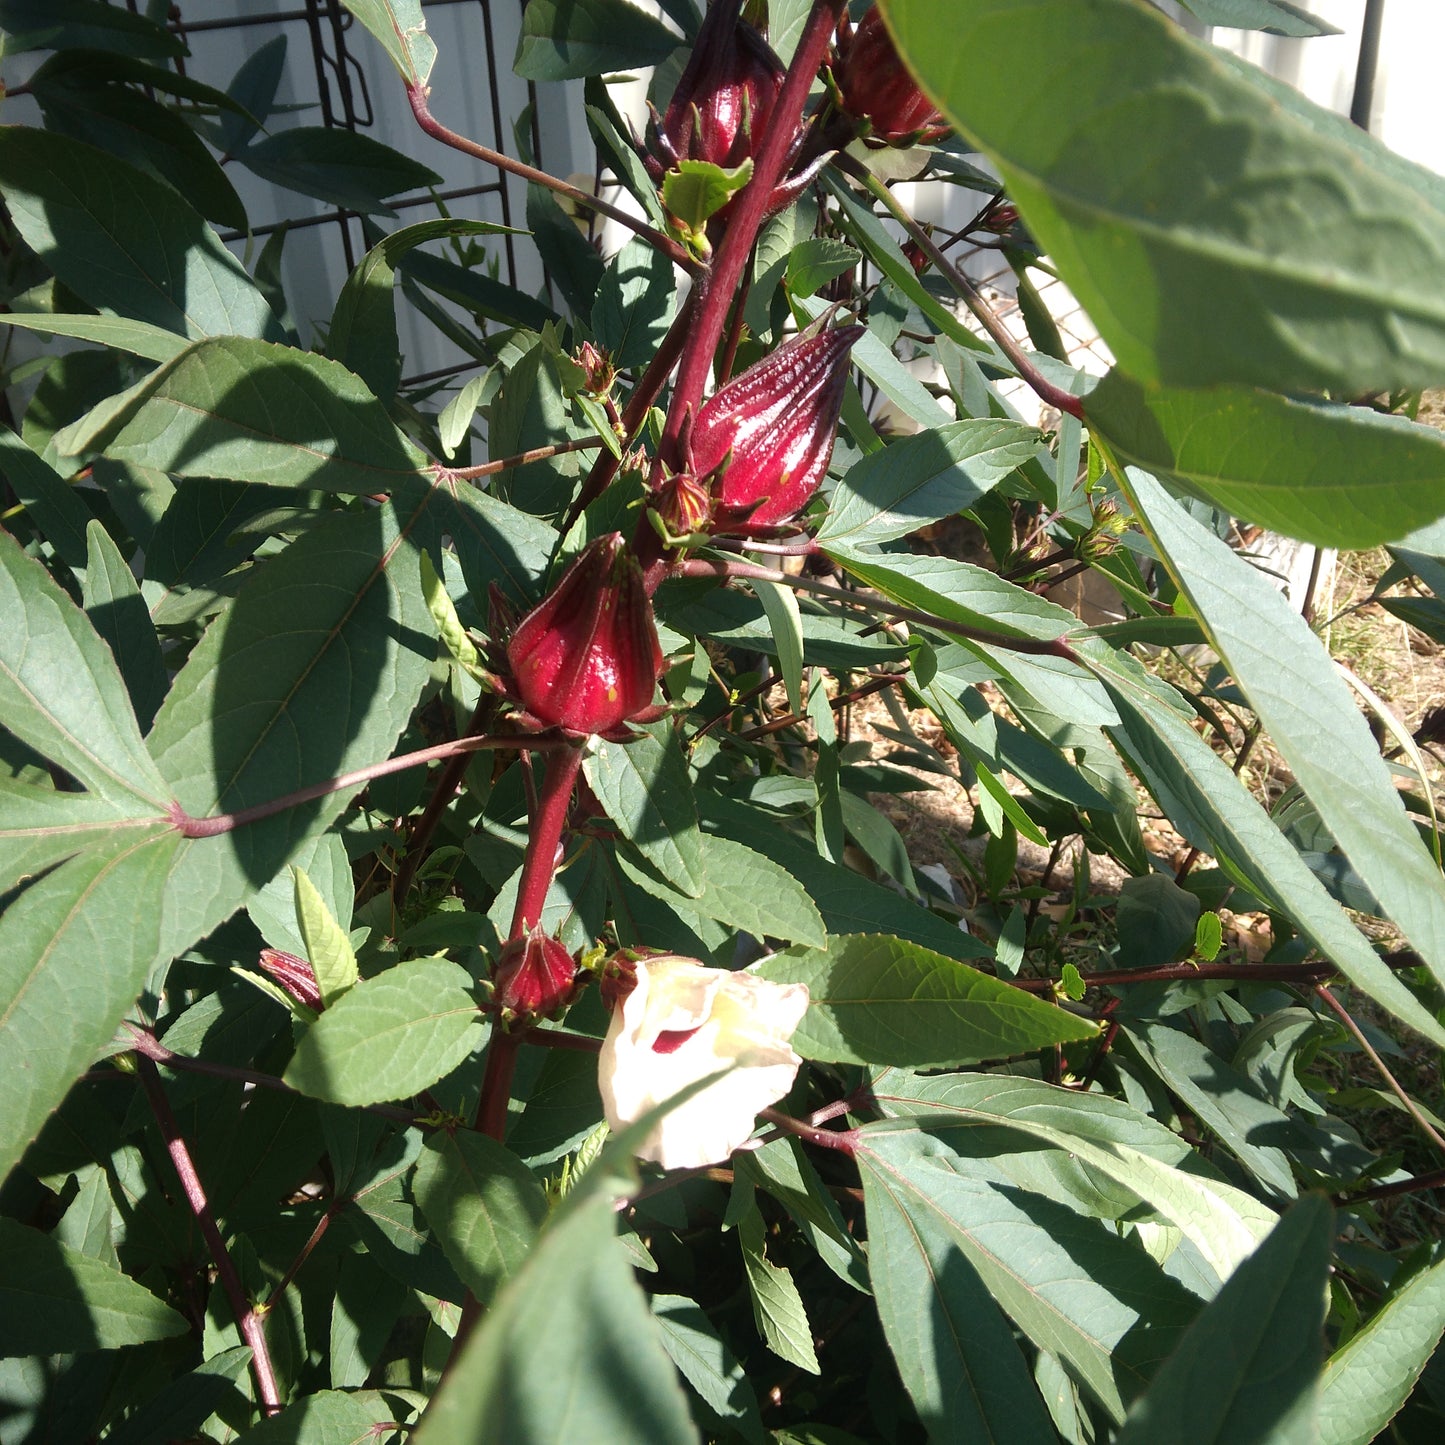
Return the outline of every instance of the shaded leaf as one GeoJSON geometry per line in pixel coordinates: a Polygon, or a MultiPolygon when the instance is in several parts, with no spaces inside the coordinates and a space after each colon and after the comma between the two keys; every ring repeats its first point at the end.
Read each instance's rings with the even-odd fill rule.
{"type": "Polygon", "coordinates": [[[343,208],[367,214],[396,215],[384,198],[441,185],[442,178],[428,167],[363,134],[340,127],[295,127],[277,131],[250,144],[237,154],[236,160],[267,181],[343,208]]]}
{"type": "Polygon", "coordinates": [[[167,688],[168,678],[156,632],[133,575],[107,532],[96,520],[86,528],[89,551],[82,593],[86,614],[112,652],[124,681],[141,731],[148,730],[167,688]]]}
{"type": "Polygon", "coordinates": [[[651,1308],[660,1328],[660,1338],[675,1366],[710,1409],[753,1445],[764,1445],[765,1440],[756,1397],[742,1367],[696,1302],[683,1296],[660,1294],[652,1296],[651,1308]]]}
{"type": "Polygon", "coordinates": [[[737,1230],[756,1325],[765,1343],[775,1355],[809,1373],[819,1375],[820,1369],[804,1305],[790,1271],[767,1260],[764,1245],[764,1225],[761,1214],[753,1207],[742,1221],[737,1230]]]}
{"type": "Polygon", "coordinates": [[[681,40],[650,14],[625,0],[531,0],[525,12],[513,70],[525,80],[556,81],[645,67],[665,60],[681,40]]]}
{"type": "Polygon", "coordinates": [[[425,87],[436,57],[436,46],[426,32],[421,0],[343,0],[344,6],[381,44],[408,84],[425,87]]]}
{"type": "Polygon", "coordinates": [[[651,360],[671,322],[677,304],[672,265],[663,255],[640,239],[633,238],[610,260],[599,284],[591,315],[592,326],[599,342],[610,350],[617,367],[633,367],[651,360]]]}

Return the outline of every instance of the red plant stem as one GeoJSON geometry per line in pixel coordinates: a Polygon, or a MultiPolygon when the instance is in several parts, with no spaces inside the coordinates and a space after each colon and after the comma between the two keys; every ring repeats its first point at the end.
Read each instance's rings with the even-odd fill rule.
{"type": "Polygon", "coordinates": [[[1055,656],[1076,663],[1080,660],[1064,638],[1044,639],[1013,637],[953,622],[922,610],[899,606],[873,596],[864,596],[830,584],[745,562],[692,557],[671,569],[674,576],[746,580],[763,580],[781,584],[878,614],[930,627],[949,634],[1022,653],[1055,656]]]}
{"type": "Polygon", "coordinates": [[[846,155],[840,155],[835,163],[881,201],[935,265],[1016,369],[1020,378],[1047,404],[1066,414],[1082,419],[1085,414],[1082,399],[1047,380],[1024,349],[1018,344],[973,284],[952,262],[937,245],[927,230],[914,219],[886,186],[857,161],[846,155]]]}
{"type": "Polygon", "coordinates": [[[252,1367],[264,1414],[269,1416],[280,1412],[281,1402],[260,1316],[252,1308],[217,1225],[201,1181],[166,1095],[155,1063],[143,1055],[136,1059],[138,1076],[150,1104],[190,1208],[204,1238],[244,1340],[252,1351],[252,1367]]]}
{"type": "MultiPolygon", "coordinates": [[[[1285,982],[1303,985],[1313,985],[1336,976],[1339,970],[1327,962],[1300,964],[1203,964],[1183,963],[1147,968],[1104,971],[1082,975],[1083,983],[1090,988],[1156,982],[1214,980],[1285,982]]],[[[1057,980],[1037,978],[1015,978],[1007,981],[1014,986],[1029,992],[1052,993],[1057,986],[1057,980]]],[[[1383,958],[1391,967],[1414,967],[1414,960],[1398,962],[1383,958]]]]}
{"type": "Polygon", "coordinates": [[[1332,1201],[1337,1207],[1350,1207],[1357,1204],[1430,1190],[1445,1188],[1445,1169],[1439,1169],[1404,1180],[1377,1185],[1357,1192],[1335,1195],[1332,1201]]]}
{"type": "Polygon", "coordinates": [[[213,837],[353,786],[412,767],[491,748],[534,751],[565,750],[574,744],[558,736],[519,734],[501,734],[460,738],[363,767],[270,801],[231,813],[202,818],[191,817],[174,801],[167,810],[170,821],[187,838],[213,837]]]}
{"type": "Polygon", "coordinates": [[[1315,994],[1339,1019],[1373,1063],[1388,1087],[1396,1096],[1424,1134],[1441,1152],[1445,1154],[1445,1139],[1433,1126],[1395,1077],[1354,1019],[1325,984],[1315,986],[1315,994]]]}
{"type": "Polygon", "coordinates": [[[493,1026],[474,1129],[499,1142],[504,1141],[511,1088],[517,1056],[523,1035],[507,1032],[498,1020],[493,1026]]]}
{"type": "Polygon", "coordinates": [[[606,216],[634,232],[684,271],[696,274],[701,264],[680,243],[627,212],[558,178],[463,136],[438,121],[430,112],[425,85],[407,84],[406,91],[413,113],[421,129],[434,139],[460,152],[564,196],[574,203],[606,216]]]}
{"type": "MultiPolygon", "coordinates": [[[[903,674],[894,674],[873,678],[869,682],[829,700],[831,710],[837,711],[903,681],[903,674]]],[[[765,737],[807,721],[807,714],[790,714],[747,730],[737,735],[741,741],[750,741],[765,737]]]]}
{"type": "Polygon", "coordinates": [[[844,0],[815,0],[776,101],[766,134],[754,159],[753,178],[739,194],[711,268],[694,282],[700,298],[696,321],[683,354],[660,449],[661,459],[678,466],[677,444],[686,415],[699,404],[727,318],[760,227],[768,213],[773,195],[789,162],[793,141],[799,130],[811,85],[827,52],[844,0]]]}
{"type": "Polygon", "coordinates": [[[590,436],[561,443],[531,449],[515,455],[474,466],[459,468],[449,468],[438,465],[434,470],[438,481],[455,480],[472,480],[495,474],[514,467],[568,453],[599,448],[605,445],[600,437],[590,436]]]}
{"type": "Polygon", "coordinates": [[[811,1124],[791,1117],[775,1109],[767,1108],[760,1111],[760,1116],[780,1129],[807,1142],[851,1155],[856,1152],[858,1145],[858,1135],[856,1130],[835,1131],[815,1127],[811,1124]]]}
{"type": "Polygon", "coordinates": [[[519,938],[541,919],[546,896],[556,872],[557,855],[582,759],[582,745],[574,743],[552,760],[544,778],[535,815],[531,820],[529,838],[509,939],[519,938]]]}
{"type": "Polygon", "coordinates": [[[293,1283],[297,1275],[326,1233],[339,1205],[334,1200],[322,1214],[308,1239],[281,1279],[269,1295],[264,1305],[259,1307],[256,1312],[264,1319],[277,1304],[287,1288],[293,1283]]]}

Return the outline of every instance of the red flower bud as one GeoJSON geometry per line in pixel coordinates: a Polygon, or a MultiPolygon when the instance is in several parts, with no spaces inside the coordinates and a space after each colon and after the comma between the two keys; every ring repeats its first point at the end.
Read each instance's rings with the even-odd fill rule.
{"type": "Polygon", "coordinates": [[[899,56],[876,7],[870,9],[856,28],[839,36],[838,59],[833,71],[843,110],[866,125],[865,140],[875,146],[907,147],[919,143],[933,143],[948,134],[950,127],[938,109],[923,95],[899,56]]]}
{"type": "Polygon", "coordinates": [[[644,590],[641,569],[617,532],[595,540],[572,564],[552,592],[519,623],[506,650],[515,694],[529,713],[545,726],[555,725],[576,734],[606,733],[648,711],[663,662],[650,602],[644,590]]]}
{"type": "Polygon", "coordinates": [[[654,495],[653,507],[670,537],[679,538],[707,532],[711,523],[713,503],[707,487],[693,475],[685,472],[667,479],[654,495]]]}
{"type": "Polygon", "coordinates": [[[561,942],[547,935],[539,924],[523,937],[514,939],[503,948],[494,971],[494,999],[500,1014],[505,1018],[531,1019],[551,1016],[571,1002],[576,992],[577,967],[572,955],[561,942]]]}
{"type": "Polygon", "coordinates": [[[596,346],[590,341],[583,341],[576,358],[585,375],[585,388],[588,393],[598,397],[610,391],[617,374],[608,350],[596,346]]]}
{"type": "Polygon", "coordinates": [[[726,168],[736,167],[755,152],[757,139],[767,126],[785,74],[784,68],[755,28],[740,19],[742,0],[717,0],[709,8],[678,86],[658,130],[658,141],[665,158],[657,173],[681,159],[704,161],[726,168]]]}
{"type": "Polygon", "coordinates": [[[313,1010],[320,1011],[323,1007],[319,986],[313,967],[307,960],[283,951],[264,948],[260,952],[258,962],[263,971],[295,1000],[313,1010]]]}
{"type": "Polygon", "coordinates": [[[723,467],[715,498],[723,517],[715,530],[752,532],[786,523],[803,507],[822,482],[830,462],[846,383],[849,351],[866,328],[852,325],[795,338],[723,386],[702,406],[691,429],[692,466],[699,477],[723,467]]]}

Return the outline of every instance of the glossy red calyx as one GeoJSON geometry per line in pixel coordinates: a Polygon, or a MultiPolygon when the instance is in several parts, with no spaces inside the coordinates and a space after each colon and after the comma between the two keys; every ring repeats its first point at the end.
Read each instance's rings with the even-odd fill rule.
{"type": "Polygon", "coordinates": [[[689,60],[656,134],[663,160],[657,172],[686,158],[731,169],[751,157],[770,119],[786,71],[760,34],[740,18],[743,0],[720,0],[709,7],[689,60]]]}
{"type": "Polygon", "coordinates": [[[693,425],[690,440],[693,471],[700,477],[721,470],[714,494],[717,508],[713,531],[751,533],[778,526],[794,517],[822,483],[830,460],[847,379],[849,352],[866,328],[852,325],[801,336],[783,345],[718,390],[701,408],[693,425]]]}
{"type": "Polygon", "coordinates": [[[856,27],[840,32],[833,75],[844,111],[865,124],[864,138],[869,145],[901,147],[935,142],[949,133],[950,127],[941,113],[920,90],[896,50],[877,7],[871,8],[856,27]]]}
{"type": "Polygon", "coordinates": [[[571,1002],[576,994],[577,965],[572,954],[562,943],[546,934],[540,925],[535,925],[527,934],[508,943],[499,957],[494,972],[494,1000],[501,1016],[507,1019],[528,1019],[551,1016],[571,1002]]]}
{"type": "Polygon", "coordinates": [[[655,685],[664,665],[650,602],[644,590],[641,570],[618,532],[598,539],[575,559],[553,591],[519,623],[506,650],[512,690],[529,715],[543,726],[557,726],[576,734],[608,733],[650,711],[655,685]]]}

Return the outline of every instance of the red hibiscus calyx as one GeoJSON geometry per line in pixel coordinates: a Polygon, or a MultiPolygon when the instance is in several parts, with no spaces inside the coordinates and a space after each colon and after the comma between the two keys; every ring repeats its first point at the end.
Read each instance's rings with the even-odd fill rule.
{"type": "Polygon", "coordinates": [[[924,95],[902,61],[876,7],[870,8],[855,28],[845,18],[840,26],[831,78],[836,106],[859,123],[861,136],[869,146],[905,148],[917,144],[932,144],[949,134],[951,127],[936,106],[924,95]]]}
{"type": "Polygon", "coordinates": [[[580,976],[574,956],[561,942],[550,936],[537,924],[525,934],[509,942],[499,955],[493,974],[494,1003],[499,1017],[506,1024],[529,1024],[536,1019],[554,1017],[574,1001],[586,977],[580,976]]]}

